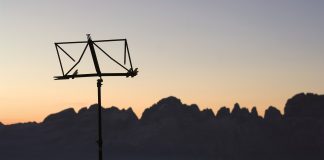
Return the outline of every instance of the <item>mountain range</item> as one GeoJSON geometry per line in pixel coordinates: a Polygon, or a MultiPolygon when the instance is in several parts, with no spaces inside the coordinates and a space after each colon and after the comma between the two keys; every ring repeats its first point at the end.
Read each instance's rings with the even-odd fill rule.
{"type": "MultiPolygon", "coordinates": [[[[117,160],[128,159],[155,159],[160,160],[169,159],[226,160],[254,160],[309,159],[324,159],[324,96],[311,93],[300,93],[287,100],[283,114],[272,105],[266,110],[262,118],[255,107],[250,110],[236,103],[231,111],[228,107],[221,107],[216,114],[210,109],[200,110],[196,104],[187,105],[182,103],[180,99],[173,97],[164,98],[144,111],[140,119],[136,115],[131,108],[127,109],[120,109],[116,107],[102,108],[103,125],[104,159],[113,159],[117,160]]],[[[0,159],[9,160],[37,160],[44,159],[49,160],[76,159],[80,160],[97,159],[97,113],[98,105],[95,104],[89,107],[81,108],[78,112],[71,108],[49,115],[40,123],[33,122],[8,125],[0,124],[0,159]]]]}

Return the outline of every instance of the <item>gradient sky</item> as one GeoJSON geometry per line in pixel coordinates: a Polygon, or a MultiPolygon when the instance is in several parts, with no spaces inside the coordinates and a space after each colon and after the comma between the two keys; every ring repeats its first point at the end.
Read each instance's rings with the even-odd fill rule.
{"type": "Polygon", "coordinates": [[[76,109],[96,103],[96,78],[54,81],[52,76],[61,74],[53,42],[86,40],[85,33],[91,33],[94,39],[127,38],[134,64],[140,71],[136,78],[106,77],[103,84],[103,105],[106,107],[114,105],[120,108],[127,108],[131,106],[138,116],[148,107],[162,98],[172,95],[177,97],[187,104],[196,103],[202,108],[213,108],[215,113],[222,106],[232,107],[236,101],[249,109],[256,105],[261,115],[268,106],[273,105],[282,111],[287,99],[300,92],[314,92],[320,94],[324,94],[324,44],[324,1],[316,0],[251,0],[247,1],[187,0],[139,0],[135,1],[129,0],[102,1],[88,0],[57,0],[53,1],[35,0],[26,1],[8,0],[0,0],[0,76],[0,121],[6,124],[31,121],[41,122],[47,115],[72,106],[76,109]]]}

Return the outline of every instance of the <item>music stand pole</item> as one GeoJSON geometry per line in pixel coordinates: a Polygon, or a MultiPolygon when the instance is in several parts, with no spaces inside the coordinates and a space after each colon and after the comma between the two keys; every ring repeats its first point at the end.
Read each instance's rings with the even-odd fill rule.
{"type": "Polygon", "coordinates": [[[101,88],[103,80],[101,78],[97,80],[98,94],[98,142],[97,140],[98,146],[99,156],[99,160],[102,160],[102,154],[103,156],[102,149],[102,143],[103,145],[102,136],[102,122],[101,113],[102,109],[101,104],[101,88]]]}

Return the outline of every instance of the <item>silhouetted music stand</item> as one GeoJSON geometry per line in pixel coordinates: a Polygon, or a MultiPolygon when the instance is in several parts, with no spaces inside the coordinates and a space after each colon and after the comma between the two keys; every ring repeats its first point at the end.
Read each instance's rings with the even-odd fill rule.
{"type": "Polygon", "coordinates": [[[132,77],[136,76],[138,72],[137,68],[133,69],[132,63],[127,42],[127,40],[125,39],[119,39],[101,40],[97,40],[93,41],[90,36],[90,34],[87,34],[87,41],[64,42],[61,42],[55,43],[55,45],[62,73],[62,76],[55,76],[54,79],[57,80],[63,80],[72,78],[72,79],[76,78],[87,77],[100,77],[97,81],[98,95],[98,141],[97,141],[99,149],[99,160],[102,160],[102,143],[103,145],[102,136],[102,130],[101,107],[101,88],[103,80],[102,79],[103,76],[119,76],[132,77]],[[76,63],[65,74],[64,69],[62,63],[60,54],[59,49],[65,54],[74,62],[76,62],[75,61],[72,56],[71,56],[59,45],[62,44],[74,44],[77,43],[82,43],[86,44],[86,45],[80,57],[76,63]],[[117,61],[112,57],[96,44],[96,43],[105,42],[112,42],[114,41],[119,41],[124,42],[124,64],[126,64],[126,56],[127,56],[130,64],[130,68],[128,69],[117,61]],[[101,72],[97,57],[95,50],[95,47],[99,49],[101,51],[110,59],[121,67],[127,71],[123,73],[103,73],[101,72]],[[77,69],[73,74],[69,74],[80,62],[84,55],[86,50],[88,46],[90,50],[90,51],[93,61],[95,67],[96,73],[82,74],[78,74],[78,73],[77,69]]]}

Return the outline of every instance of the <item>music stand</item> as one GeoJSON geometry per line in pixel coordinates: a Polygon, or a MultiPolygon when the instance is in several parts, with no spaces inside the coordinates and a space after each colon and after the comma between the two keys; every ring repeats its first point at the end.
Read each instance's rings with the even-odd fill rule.
{"type": "Polygon", "coordinates": [[[54,76],[54,80],[64,80],[77,78],[88,77],[100,77],[97,79],[98,97],[98,142],[97,140],[98,146],[99,160],[102,160],[102,146],[103,142],[102,137],[102,129],[101,106],[101,88],[103,80],[102,77],[105,76],[117,76],[134,77],[139,73],[137,68],[133,69],[132,63],[129,51],[128,44],[126,39],[121,39],[99,40],[92,40],[90,34],[87,34],[87,41],[62,42],[54,43],[60,64],[61,69],[62,73],[62,76],[54,76]],[[62,65],[61,56],[59,50],[65,54],[75,63],[75,59],[63,49],[60,45],[63,44],[75,44],[77,43],[86,44],[85,48],[84,48],[82,53],[77,62],[66,72],[64,72],[63,63],[62,65]],[[117,61],[100,47],[95,43],[113,42],[117,41],[124,42],[124,64],[126,64],[127,57],[130,64],[130,68],[129,69],[124,66],[117,61]],[[101,71],[98,61],[96,52],[95,47],[105,54],[108,58],[117,64],[122,68],[125,69],[125,72],[111,73],[106,73],[101,71]],[[85,53],[88,47],[89,47],[91,55],[95,69],[96,73],[78,74],[77,70],[71,75],[71,71],[79,64],[85,53]]]}

